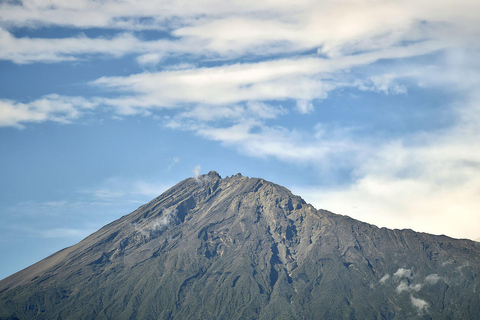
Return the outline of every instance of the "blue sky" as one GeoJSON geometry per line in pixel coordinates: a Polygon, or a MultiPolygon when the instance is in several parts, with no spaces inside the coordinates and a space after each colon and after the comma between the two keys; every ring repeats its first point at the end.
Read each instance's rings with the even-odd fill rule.
{"type": "Polygon", "coordinates": [[[155,1],[28,0],[0,2],[0,279],[58,250],[75,243],[102,226],[142,205],[184,178],[214,170],[223,176],[237,174],[261,177],[285,186],[317,207],[350,216],[380,226],[403,228],[461,238],[480,239],[480,92],[480,2],[472,0],[416,1],[327,0],[273,1],[155,1]]]}

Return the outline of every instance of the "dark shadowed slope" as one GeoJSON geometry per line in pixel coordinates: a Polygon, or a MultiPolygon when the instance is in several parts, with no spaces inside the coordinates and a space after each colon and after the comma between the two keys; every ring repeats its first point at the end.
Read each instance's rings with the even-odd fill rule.
{"type": "Polygon", "coordinates": [[[0,282],[0,319],[294,319],[480,319],[480,245],[476,242],[414,232],[410,230],[391,230],[377,227],[322,210],[317,210],[284,188],[261,179],[251,179],[238,175],[222,179],[215,171],[206,175],[185,180],[144,206],[104,227],[76,245],[65,249],[0,282]]]}

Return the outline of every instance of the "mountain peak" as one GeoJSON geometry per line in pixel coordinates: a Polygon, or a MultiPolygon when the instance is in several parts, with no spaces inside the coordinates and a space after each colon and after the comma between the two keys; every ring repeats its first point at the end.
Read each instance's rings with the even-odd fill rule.
{"type": "MultiPolygon", "coordinates": [[[[220,174],[216,171],[212,170],[206,174],[197,176],[196,179],[201,180],[207,181],[212,180],[216,181],[217,180],[221,180],[223,179],[220,174]]],[[[226,176],[225,179],[245,178],[248,179],[248,177],[244,177],[241,173],[237,173],[237,174],[230,176],[226,176]]]]}
{"type": "Polygon", "coordinates": [[[61,318],[164,318],[258,319],[353,318],[447,318],[480,319],[480,297],[475,292],[480,285],[480,248],[476,242],[418,233],[408,230],[388,230],[314,208],[285,188],[259,178],[248,178],[238,174],[223,179],[216,171],[184,180],[133,212],[109,224],[72,247],[67,248],[0,282],[0,319],[61,318]]]}
{"type": "Polygon", "coordinates": [[[212,171],[209,172],[206,176],[210,177],[211,178],[215,178],[222,179],[222,178],[218,172],[212,170],[212,171]]]}

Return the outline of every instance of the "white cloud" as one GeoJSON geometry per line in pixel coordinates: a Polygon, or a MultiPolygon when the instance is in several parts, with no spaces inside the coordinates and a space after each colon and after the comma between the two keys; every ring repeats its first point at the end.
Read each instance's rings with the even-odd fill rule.
{"type": "Polygon", "coordinates": [[[297,107],[300,113],[301,113],[305,114],[310,113],[314,110],[314,106],[313,105],[310,101],[302,100],[301,99],[297,101],[297,107]]]}
{"type": "Polygon", "coordinates": [[[5,26],[62,26],[78,28],[89,28],[93,27],[126,30],[156,29],[171,30],[173,35],[183,41],[196,44],[189,49],[219,56],[265,55],[314,49],[331,56],[335,56],[381,49],[403,43],[428,39],[439,40],[446,45],[453,43],[474,43],[479,34],[478,17],[480,6],[476,1],[463,0],[459,1],[447,0],[439,4],[430,0],[416,1],[412,0],[381,2],[351,0],[342,2],[320,1],[237,1],[207,0],[192,2],[182,0],[170,1],[116,1],[110,0],[99,2],[84,0],[75,1],[75,5],[56,0],[45,2],[26,0],[21,6],[8,3],[1,4],[1,23],[5,26]]]}
{"type": "Polygon", "coordinates": [[[244,118],[239,121],[235,121],[230,125],[211,125],[198,121],[169,120],[167,126],[174,129],[191,130],[201,137],[221,143],[226,146],[236,148],[240,153],[259,158],[273,157],[285,161],[294,163],[315,164],[316,168],[331,169],[334,164],[346,165],[356,157],[355,153],[368,152],[359,144],[355,144],[347,134],[348,130],[337,129],[333,130],[328,130],[319,125],[315,128],[304,132],[279,126],[268,126],[263,121],[257,120],[253,117],[244,118]],[[350,160],[346,154],[350,155],[350,160]]]}
{"type": "Polygon", "coordinates": [[[326,93],[332,89],[328,84],[322,84],[320,79],[311,78],[319,72],[331,69],[328,62],[318,59],[301,59],[281,60],[255,63],[238,64],[208,68],[199,68],[139,74],[126,77],[104,77],[97,80],[92,84],[125,92],[134,92],[138,94],[137,98],[122,102],[123,98],[112,101],[111,105],[118,104],[131,107],[173,106],[179,104],[197,103],[215,105],[236,104],[244,101],[281,100],[289,98],[309,100],[324,97],[326,93]]]}
{"type": "Polygon", "coordinates": [[[411,296],[411,301],[412,305],[419,309],[419,311],[421,311],[425,310],[428,306],[429,304],[424,300],[411,296]]]}
{"type": "Polygon", "coordinates": [[[480,5],[474,1],[442,1],[441,6],[428,0],[379,2],[351,0],[340,4],[329,1],[259,1],[198,1],[194,4],[181,0],[164,2],[142,1],[108,1],[96,2],[80,0],[78,5],[69,5],[59,0],[52,0],[45,3],[23,0],[23,5],[1,4],[0,25],[4,28],[15,26],[59,26],[83,29],[93,27],[119,30],[120,32],[145,29],[157,29],[170,32],[176,40],[143,41],[131,35],[120,33],[111,39],[79,37],[58,39],[24,38],[14,38],[5,30],[1,31],[0,59],[6,59],[19,63],[28,63],[36,61],[53,62],[77,59],[82,54],[105,54],[120,56],[130,52],[143,54],[136,60],[143,65],[156,65],[164,55],[180,53],[210,57],[235,58],[256,55],[266,57],[277,54],[296,53],[314,49],[331,57],[353,56],[360,52],[380,52],[388,49],[402,47],[407,43],[434,41],[438,50],[466,44],[471,45],[477,42],[480,29],[477,22],[480,5]]]}
{"type": "Polygon", "coordinates": [[[221,53],[225,55],[233,54],[236,50],[259,54],[306,50],[312,48],[320,48],[319,52],[326,53],[331,56],[363,50],[378,49],[385,46],[390,46],[403,39],[413,37],[417,40],[423,29],[415,23],[418,16],[422,16],[425,12],[415,12],[408,6],[403,6],[399,3],[393,4],[377,3],[373,5],[368,1],[359,1],[351,2],[347,5],[339,5],[325,1],[316,2],[305,2],[294,9],[288,8],[277,10],[270,8],[271,12],[280,11],[277,16],[266,17],[262,15],[258,16],[224,16],[217,19],[203,19],[191,25],[176,30],[174,34],[178,36],[199,38],[203,40],[211,51],[221,53]]]}
{"type": "Polygon", "coordinates": [[[442,279],[441,277],[440,277],[436,274],[432,274],[428,275],[425,279],[425,283],[430,284],[434,284],[438,282],[438,281],[442,279]]]}
{"type": "Polygon", "coordinates": [[[421,290],[422,286],[422,284],[418,284],[412,285],[407,282],[408,281],[401,281],[399,285],[398,285],[396,289],[397,293],[400,293],[405,291],[409,292],[413,291],[417,292],[421,290]]]}
{"type": "Polygon", "coordinates": [[[141,55],[137,57],[137,62],[141,65],[147,67],[152,67],[159,63],[163,57],[165,52],[186,52],[191,45],[188,41],[184,43],[173,42],[168,40],[159,40],[145,41],[140,39],[129,33],[119,33],[112,37],[104,37],[90,38],[82,34],[76,37],[60,38],[32,38],[26,37],[18,38],[0,27],[0,60],[9,60],[19,64],[24,64],[36,62],[41,62],[52,63],[66,61],[70,61],[89,58],[84,55],[107,55],[115,57],[120,57],[132,53],[141,55]]]}
{"type": "Polygon", "coordinates": [[[411,269],[399,268],[393,275],[394,277],[398,277],[402,278],[403,277],[407,277],[407,278],[412,276],[412,272],[411,269]]]}
{"type": "MultiPolygon", "coordinates": [[[[103,77],[91,82],[92,85],[115,91],[124,95],[117,98],[100,99],[103,103],[114,107],[122,115],[143,113],[153,108],[172,108],[198,104],[206,106],[230,106],[242,103],[256,104],[268,101],[284,101],[291,98],[297,101],[297,109],[302,113],[310,113],[313,109],[312,100],[327,98],[330,91],[344,87],[355,87],[366,88],[365,84],[356,80],[350,80],[344,75],[354,68],[371,64],[380,59],[391,59],[404,58],[429,53],[440,48],[439,43],[425,42],[401,47],[343,57],[330,58],[296,57],[252,63],[239,63],[207,68],[192,67],[184,69],[142,73],[124,77],[103,77]]],[[[382,90],[402,91],[399,89],[388,89],[383,85],[382,90]]]]}
{"type": "Polygon", "coordinates": [[[403,94],[407,93],[407,87],[396,82],[396,79],[401,77],[401,75],[390,73],[383,74],[370,76],[368,80],[366,81],[359,80],[359,84],[358,88],[361,90],[370,91],[381,92],[385,94],[403,94]]]}
{"type": "Polygon", "coordinates": [[[83,54],[96,54],[100,53],[107,54],[124,55],[128,48],[135,44],[136,40],[133,36],[127,34],[118,36],[113,39],[92,39],[85,36],[81,36],[73,38],[53,39],[39,38],[17,38],[13,36],[6,30],[0,29],[0,59],[6,60],[10,60],[16,63],[29,63],[38,61],[45,62],[55,62],[72,60],[76,60],[76,55],[83,54]]]}
{"type": "Polygon", "coordinates": [[[164,57],[160,54],[156,53],[149,53],[147,54],[142,55],[138,57],[137,58],[137,62],[141,65],[147,67],[153,67],[157,65],[162,59],[164,57]]]}
{"type": "Polygon", "coordinates": [[[75,119],[79,118],[83,111],[96,107],[96,103],[80,97],[66,97],[53,94],[54,95],[48,95],[28,103],[21,103],[9,100],[0,100],[0,126],[11,126],[21,128],[27,123],[35,123],[47,121],[52,121],[62,123],[68,123],[75,119]]]}

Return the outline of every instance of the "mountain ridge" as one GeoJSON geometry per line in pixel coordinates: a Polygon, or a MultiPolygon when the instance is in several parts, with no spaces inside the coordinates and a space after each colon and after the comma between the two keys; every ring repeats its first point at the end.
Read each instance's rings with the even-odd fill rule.
{"type": "Polygon", "coordinates": [[[407,229],[402,230],[381,228],[324,210],[318,210],[285,188],[260,178],[248,178],[239,174],[223,178],[212,170],[206,175],[185,179],[145,205],[107,225],[75,245],[64,249],[15,274],[0,281],[0,319],[16,318],[89,318],[96,319],[159,318],[272,319],[276,318],[303,319],[315,318],[442,319],[454,318],[475,319],[480,315],[480,302],[476,291],[480,283],[480,245],[474,241],[420,233],[407,229]]]}

